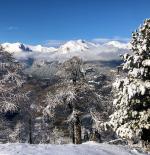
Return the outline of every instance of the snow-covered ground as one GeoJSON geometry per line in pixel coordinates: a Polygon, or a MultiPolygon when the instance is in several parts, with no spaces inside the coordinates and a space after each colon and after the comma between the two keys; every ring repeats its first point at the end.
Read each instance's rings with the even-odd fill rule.
{"type": "Polygon", "coordinates": [[[134,149],[132,150],[126,147],[114,145],[106,144],[100,144],[92,142],[89,142],[81,145],[66,144],[68,145],[60,145],[42,144],[37,145],[23,144],[0,144],[0,155],[143,155],[134,149]]]}

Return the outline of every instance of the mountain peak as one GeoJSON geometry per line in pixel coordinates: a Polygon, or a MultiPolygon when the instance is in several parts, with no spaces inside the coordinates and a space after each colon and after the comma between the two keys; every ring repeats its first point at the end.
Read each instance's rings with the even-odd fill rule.
{"type": "Polygon", "coordinates": [[[5,50],[11,53],[20,52],[25,51],[23,52],[28,51],[28,52],[32,51],[30,48],[23,44],[19,42],[15,42],[17,43],[3,43],[2,45],[5,50]]]}
{"type": "Polygon", "coordinates": [[[83,51],[84,51],[88,49],[88,45],[85,41],[81,40],[73,40],[66,42],[63,46],[62,44],[58,50],[64,53],[64,54],[68,52],[83,51]]]}

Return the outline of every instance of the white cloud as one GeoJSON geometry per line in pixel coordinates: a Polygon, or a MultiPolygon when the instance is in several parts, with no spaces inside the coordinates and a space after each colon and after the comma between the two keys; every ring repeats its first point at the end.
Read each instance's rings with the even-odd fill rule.
{"type": "Polygon", "coordinates": [[[130,38],[124,38],[116,36],[117,37],[109,38],[95,38],[91,40],[92,42],[99,43],[105,43],[111,41],[116,41],[125,42],[126,43],[130,41],[130,38]]]}
{"type": "Polygon", "coordinates": [[[10,31],[17,30],[18,30],[18,27],[16,26],[10,26],[6,29],[10,31]]]}

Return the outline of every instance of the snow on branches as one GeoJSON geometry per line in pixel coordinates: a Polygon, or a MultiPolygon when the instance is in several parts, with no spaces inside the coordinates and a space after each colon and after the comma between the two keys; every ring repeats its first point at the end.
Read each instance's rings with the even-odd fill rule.
{"type": "Polygon", "coordinates": [[[131,139],[133,140],[138,138],[142,139],[143,129],[150,130],[150,19],[146,19],[148,20],[145,20],[143,25],[135,32],[132,35],[131,47],[132,55],[126,54],[123,57],[124,62],[123,65],[123,70],[127,73],[127,77],[123,79],[116,79],[116,82],[112,85],[115,87],[116,93],[116,98],[113,103],[115,107],[115,111],[110,117],[110,121],[109,123],[120,137],[131,139]]]}
{"type": "Polygon", "coordinates": [[[54,117],[56,111],[55,111],[57,107],[63,105],[68,106],[68,104],[71,104],[73,100],[76,100],[75,88],[73,86],[69,85],[68,87],[65,87],[61,89],[61,88],[56,91],[55,94],[48,93],[45,100],[46,106],[43,111],[43,115],[46,116],[54,117]]]}
{"type": "Polygon", "coordinates": [[[25,81],[24,75],[23,74],[21,70],[22,69],[20,64],[13,58],[11,54],[7,52],[0,46],[0,112],[9,112],[7,111],[13,112],[18,110],[19,109],[19,105],[27,99],[27,97],[26,93],[21,92],[21,89],[20,89],[23,85],[25,81]]]}

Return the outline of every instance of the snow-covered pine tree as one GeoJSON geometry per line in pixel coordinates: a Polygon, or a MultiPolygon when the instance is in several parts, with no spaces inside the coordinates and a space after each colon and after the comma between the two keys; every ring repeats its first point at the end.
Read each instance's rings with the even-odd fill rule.
{"type": "Polygon", "coordinates": [[[24,76],[22,72],[22,68],[20,64],[15,60],[11,54],[7,52],[0,46],[0,112],[5,113],[9,112],[9,113],[18,111],[19,109],[21,104],[23,103],[27,100],[27,96],[26,93],[21,90],[21,86],[22,87],[25,80],[24,76]]]}
{"type": "Polygon", "coordinates": [[[126,138],[135,142],[142,141],[146,141],[150,142],[150,19],[147,19],[142,26],[140,26],[138,30],[132,34],[131,47],[132,55],[126,54],[123,57],[124,61],[123,65],[123,69],[126,73],[126,77],[121,79],[119,77],[114,84],[114,86],[116,89],[116,98],[113,103],[116,109],[115,112],[109,117],[111,118],[110,123],[111,124],[113,128],[120,137],[126,138]]]}

